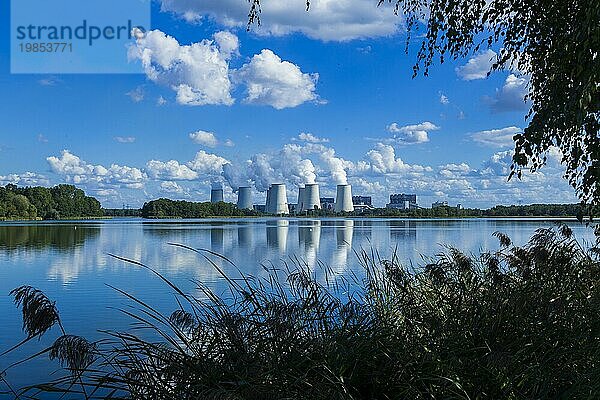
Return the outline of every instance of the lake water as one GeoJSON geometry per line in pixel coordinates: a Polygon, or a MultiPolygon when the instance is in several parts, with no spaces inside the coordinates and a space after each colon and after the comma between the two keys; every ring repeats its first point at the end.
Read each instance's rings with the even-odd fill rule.
{"type": "MultiPolygon", "coordinates": [[[[112,258],[109,253],[141,261],[155,268],[187,291],[194,291],[192,280],[200,280],[219,292],[225,286],[218,274],[201,255],[168,244],[178,243],[223,254],[247,274],[257,275],[264,274],[261,265],[280,265],[291,257],[298,257],[313,267],[319,262],[326,264],[338,275],[362,270],[352,250],[376,248],[384,257],[396,249],[402,260],[419,264],[422,255],[433,255],[443,250],[442,244],[455,246],[467,252],[498,249],[498,240],[491,235],[497,230],[506,233],[518,244],[523,244],[537,228],[554,226],[555,222],[544,220],[490,219],[424,220],[392,219],[225,219],[152,221],[129,219],[87,222],[0,223],[0,353],[22,339],[21,317],[8,294],[11,289],[26,284],[40,288],[57,303],[63,323],[68,332],[92,338],[98,338],[97,329],[127,329],[131,321],[113,309],[129,304],[108,285],[115,286],[141,298],[165,312],[173,311],[175,305],[171,291],[155,276],[148,271],[112,258]]],[[[11,371],[7,377],[16,386],[40,381],[57,366],[38,360],[11,371]]],[[[30,343],[25,349],[0,358],[0,371],[10,363],[49,344],[58,333],[54,331],[40,342],[30,343]]],[[[574,221],[569,221],[576,237],[592,241],[594,232],[574,221]]],[[[235,277],[235,268],[220,262],[226,272],[235,277]]],[[[0,381],[0,392],[5,389],[0,381]]]]}

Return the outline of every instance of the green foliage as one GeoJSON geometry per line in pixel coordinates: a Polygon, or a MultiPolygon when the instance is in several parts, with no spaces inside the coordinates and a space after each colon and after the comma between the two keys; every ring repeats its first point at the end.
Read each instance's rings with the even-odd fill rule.
{"type": "Polygon", "coordinates": [[[215,203],[205,202],[201,203],[184,201],[178,201],[162,198],[160,199],[151,201],[144,204],[141,211],[141,216],[145,218],[201,218],[221,216],[230,217],[254,216],[259,214],[249,210],[240,210],[234,204],[222,202],[215,203]]]}
{"type": "Polygon", "coordinates": [[[360,213],[361,216],[382,217],[399,217],[422,218],[453,218],[476,217],[530,217],[534,216],[557,217],[576,217],[583,212],[584,208],[580,205],[576,204],[535,204],[527,205],[495,206],[489,209],[465,208],[460,208],[447,206],[443,206],[435,208],[422,208],[407,210],[383,208],[378,208],[371,210],[366,210],[360,213]]]}
{"type": "Polygon", "coordinates": [[[103,216],[100,204],[95,198],[86,196],[84,192],[74,186],[62,184],[51,188],[41,187],[28,187],[20,188],[15,185],[10,184],[0,188],[0,219],[33,219],[37,218],[48,219],[61,219],[103,216]]]}
{"type": "Polygon", "coordinates": [[[67,218],[90,217],[98,217],[102,216],[101,207],[99,201],[92,197],[86,196],[83,190],[79,189],[74,186],[62,184],[49,189],[56,205],[56,211],[59,218],[63,219],[67,218]]]}
{"type": "Polygon", "coordinates": [[[499,233],[500,251],[469,256],[452,247],[421,268],[401,266],[395,253],[387,261],[370,252],[357,253],[364,266],[364,279],[349,281],[328,270],[314,271],[298,260],[295,264],[266,270],[266,276],[233,278],[224,274],[218,263],[229,261],[211,252],[189,249],[201,253],[229,285],[222,297],[200,282],[194,296],[187,295],[156,271],[136,261],[128,261],[153,273],[173,289],[180,307],[167,317],[142,300],[120,291],[138,307],[122,310],[136,321],[136,329],[124,333],[108,332],[108,338],[93,344],[72,335],[54,344],[61,349],[46,351],[59,356],[67,368],[66,377],[34,388],[44,391],[82,393],[74,388],[75,378],[97,398],[164,399],[438,399],[481,399],[600,398],[600,269],[599,250],[582,248],[566,225],[555,229],[539,229],[524,247],[513,246],[507,236],[499,233]]]}
{"type": "Polygon", "coordinates": [[[31,219],[36,217],[37,213],[36,207],[24,196],[21,194],[16,193],[10,190],[0,187],[0,218],[9,219],[31,219]]]}

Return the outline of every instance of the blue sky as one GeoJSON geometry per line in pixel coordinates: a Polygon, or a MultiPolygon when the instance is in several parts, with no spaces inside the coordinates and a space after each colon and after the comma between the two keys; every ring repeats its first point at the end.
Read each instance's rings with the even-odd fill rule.
{"type": "Polygon", "coordinates": [[[273,1],[263,8],[262,26],[245,31],[246,0],[210,1],[162,0],[152,3],[152,31],[130,44],[129,61],[139,66],[141,74],[10,74],[10,15],[8,2],[1,2],[0,72],[2,121],[0,129],[0,184],[42,184],[73,183],[100,199],[105,207],[138,206],[157,196],[206,201],[212,182],[224,183],[227,199],[234,200],[233,188],[246,183],[254,186],[256,203],[265,196],[260,191],[269,183],[286,181],[291,202],[295,197],[295,184],[321,182],[322,194],[333,195],[336,183],[351,183],[355,194],[372,195],[377,205],[384,205],[390,192],[417,193],[423,206],[437,200],[482,207],[500,204],[577,201],[563,178],[557,150],[550,153],[549,163],[541,173],[527,174],[522,181],[506,182],[510,162],[511,136],[524,127],[527,106],[522,100],[528,78],[508,69],[485,77],[494,54],[490,50],[464,59],[433,66],[428,77],[411,77],[419,40],[414,40],[406,55],[402,20],[387,9],[377,9],[371,0],[322,0],[313,2],[313,9],[306,14],[302,1],[273,1]]]}

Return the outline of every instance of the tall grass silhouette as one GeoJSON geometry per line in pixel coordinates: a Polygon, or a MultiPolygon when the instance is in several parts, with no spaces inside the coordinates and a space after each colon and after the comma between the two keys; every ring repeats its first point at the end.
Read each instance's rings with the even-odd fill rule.
{"type": "MultiPolygon", "coordinates": [[[[120,260],[149,270],[171,288],[179,307],[167,316],[150,304],[119,289],[113,288],[136,307],[120,310],[131,318],[135,326],[127,332],[102,331],[104,338],[93,343],[64,331],[52,346],[31,357],[47,356],[60,362],[66,373],[53,381],[17,389],[8,386],[8,375],[0,374],[14,398],[42,398],[48,392],[89,399],[433,399],[485,399],[600,398],[600,266],[597,248],[580,245],[566,225],[553,229],[538,229],[525,246],[515,246],[503,233],[495,233],[500,243],[499,250],[470,256],[452,247],[426,261],[422,267],[401,265],[397,253],[385,259],[372,250],[356,251],[365,273],[348,278],[335,275],[324,266],[320,277],[298,258],[277,267],[266,268],[265,276],[228,276],[218,264],[229,260],[212,252],[178,245],[184,251],[195,251],[223,277],[228,290],[220,295],[198,281],[199,296],[185,293],[155,269],[137,261],[115,256],[120,260]]],[[[23,310],[24,328],[27,338],[43,335],[61,322],[54,304],[35,288],[23,287],[11,292],[23,310]]]]}

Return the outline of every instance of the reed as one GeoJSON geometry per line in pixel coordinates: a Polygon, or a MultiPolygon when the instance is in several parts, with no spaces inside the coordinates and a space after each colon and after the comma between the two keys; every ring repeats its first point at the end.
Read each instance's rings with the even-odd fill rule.
{"type": "MultiPolygon", "coordinates": [[[[265,276],[227,276],[214,258],[230,261],[210,251],[178,246],[200,253],[228,284],[227,294],[217,294],[201,282],[196,282],[203,296],[193,296],[183,292],[158,271],[137,261],[114,257],[149,270],[173,290],[180,306],[169,315],[164,315],[147,302],[114,288],[136,307],[122,309],[136,325],[128,332],[103,331],[103,339],[93,343],[77,336],[62,334],[49,348],[36,355],[58,360],[65,369],[64,376],[54,381],[6,392],[20,398],[43,398],[43,393],[58,392],[87,398],[168,399],[491,399],[600,398],[600,268],[598,248],[581,246],[567,226],[538,230],[524,246],[514,246],[506,235],[497,233],[501,249],[470,256],[453,247],[425,261],[423,267],[401,265],[397,253],[383,259],[374,250],[355,252],[365,270],[363,275],[347,278],[336,276],[322,264],[319,276],[298,258],[277,268],[267,268],[265,276]]],[[[42,335],[60,321],[53,303],[33,288],[24,287],[13,292],[18,305],[23,305],[26,337],[42,335]],[[48,320],[49,314],[57,320],[52,325],[48,320]],[[40,307],[31,307],[30,298],[40,307]],[[40,316],[40,324],[31,322],[40,316]]]]}

